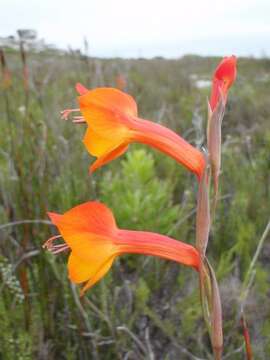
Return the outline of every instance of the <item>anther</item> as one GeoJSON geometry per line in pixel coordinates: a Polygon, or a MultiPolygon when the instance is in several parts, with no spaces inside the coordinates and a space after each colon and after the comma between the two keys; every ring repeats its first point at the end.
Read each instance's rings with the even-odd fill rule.
{"type": "Polygon", "coordinates": [[[65,243],[61,244],[53,244],[54,241],[59,238],[63,236],[59,235],[55,235],[50,238],[44,243],[43,248],[45,248],[53,254],[57,254],[64,251],[69,249],[69,246],[66,244],[65,243]]]}
{"type": "Polygon", "coordinates": [[[57,235],[53,236],[46,241],[43,245],[42,247],[47,249],[50,250],[50,249],[53,245],[54,240],[61,237],[61,235],[57,235]]]}
{"type": "Polygon", "coordinates": [[[67,120],[68,120],[69,115],[74,112],[78,112],[81,110],[79,109],[66,109],[60,112],[61,116],[62,119],[67,120]]]}

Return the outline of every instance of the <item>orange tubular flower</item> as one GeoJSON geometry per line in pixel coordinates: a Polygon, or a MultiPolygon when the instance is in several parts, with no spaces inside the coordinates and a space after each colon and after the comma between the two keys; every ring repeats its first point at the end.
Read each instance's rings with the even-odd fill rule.
{"type": "Polygon", "coordinates": [[[52,213],[48,213],[51,220],[58,228],[61,235],[55,236],[48,240],[44,246],[54,253],[57,253],[70,248],[71,252],[68,261],[69,278],[76,283],[86,283],[82,290],[82,294],[102,278],[109,270],[115,258],[121,254],[132,253],[157,256],[166,259],[172,260],[194,268],[198,271],[199,267],[199,255],[197,250],[192,246],[160,234],[148,232],[124,230],[118,228],[112,213],[106,206],[101,203],[92,201],[85,203],[75,207],[68,211],[63,215],[52,213]],[[57,238],[62,236],[66,244],[54,245],[53,241],[57,238]]]}
{"type": "Polygon", "coordinates": [[[210,106],[212,111],[214,111],[221,97],[226,104],[228,90],[236,79],[237,72],[236,68],[237,58],[233,55],[229,57],[224,57],[216,69],[213,77],[212,84],[212,91],[210,101],[210,106]]]}
{"type": "MultiPolygon", "coordinates": [[[[205,165],[205,160],[202,153],[168,128],[150,121],[138,118],[137,113],[137,105],[134,99],[129,95],[115,88],[99,88],[89,91],[79,83],[76,87],[80,95],[78,99],[80,108],[74,111],[81,111],[82,116],[75,117],[74,122],[87,122],[88,128],[83,141],[90,154],[98,158],[90,168],[92,172],[98,168],[123,154],[127,149],[129,144],[133,142],[137,142],[149,145],[161,151],[170,156],[201,178],[205,165]]],[[[62,113],[65,119],[72,110],[67,110],[62,113]]]]}

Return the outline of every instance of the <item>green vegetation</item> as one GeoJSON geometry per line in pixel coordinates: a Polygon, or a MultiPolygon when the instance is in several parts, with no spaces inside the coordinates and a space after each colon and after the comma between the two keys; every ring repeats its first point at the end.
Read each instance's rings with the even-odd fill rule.
{"type": "MultiPolygon", "coordinates": [[[[197,273],[168,261],[148,257],[129,255],[117,260],[109,274],[80,300],[77,288],[71,285],[67,277],[65,256],[56,257],[42,250],[42,243],[55,232],[46,215],[47,210],[62,212],[88,199],[99,199],[112,208],[120,227],[159,232],[190,243],[194,243],[194,208],[196,204],[196,181],[192,175],[164,155],[144,146],[131,145],[128,153],[88,177],[88,169],[91,159],[81,142],[85,125],[76,125],[61,120],[59,114],[62,109],[76,106],[75,83],[79,81],[88,87],[114,86],[117,75],[121,74],[127,79],[127,91],[137,100],[140,116],[165,124],[194,144],[201,146],[205,140],[206,99],[211,89],[196,87],[196,80],[209,80],[219,59],[187,56],[179,60],[123,60],[119,59],[105,60],[88,58],[78,53],[61,54],[50,50],[40,53],[28,52],[26,61],[29,71],[29,84],[24,83],[19,52],[12,50],[6,50],[6,62],[11,74],[11,86],[1,88],[0,111],[0,250],[0,360],[27,359],[169,359],[210,359],[210,344],[200,308],[197,273]],[[35,220],[35,222],[13,223],[20,220],[35,220]]],[[[227,359],[244,359],[242,330],[240,324],[240,295],[241,287],[260,238],[269,219],[270,189],[270,108],[269,104],[270,82],[270,60],[240,59],[238,80],[230,92],[228,105],[223,124],[223,158],[220,196],[213,231],[210,237],[208,255],[217,270],[223,306],[225,344],[224,353],[227,359]]],[[[268,359],[270,338],[269,270],[269,235],[256,266],[256,274],[245,305],[245,313],[251,337],[255,359],[268,359]]]]}

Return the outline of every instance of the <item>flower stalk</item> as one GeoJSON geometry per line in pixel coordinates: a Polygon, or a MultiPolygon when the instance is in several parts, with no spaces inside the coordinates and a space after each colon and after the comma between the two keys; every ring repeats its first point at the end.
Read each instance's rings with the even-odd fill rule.
{"type": "Polygon", "coordinates": [[[212,218],[214,216],[217,202],[220,170],[221,166],[221,127],[226,105],[228,91],[236,77],[236,58],[232,56],[223,59],[215,71],[213,78],[211,97],[208,106],[207,141],[208,155],[206,160],[206,164],[210,163],[210,175],[206,165],[202,179],[201,177],[199,184],[197,202],[196,227],[196,246],[199,252],[201,259],[201,263],[199,275],[201,300],[202,308],[205,321],[209,331],[215,360],[220,360],[222,357],[223,341],[222,318],[222,309],[218,285],[214,270],[205,256],[207,248],[212,218]],[[214,196],[214,200],[213,209],[210,208],[209,193],[211,189],[211,177],[213,178],[214,196]]]}

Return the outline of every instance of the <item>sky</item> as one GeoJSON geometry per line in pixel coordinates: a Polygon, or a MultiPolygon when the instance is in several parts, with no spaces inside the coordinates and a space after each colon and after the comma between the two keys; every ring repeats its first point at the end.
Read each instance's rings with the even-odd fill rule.
{"type": "Polygon", "coordinates": [[[166,0],[69,0],[0,0],[0,36],[14,35],[17,29],[34,29],[38,31],[38,36],[47,42],[61,48],[83,48],[83,39],[87,38],[89,45],[89,52],[91,56],[112,57],[146,57],[163,56],[168,58],[181,56],[185,54],[214,55],[260,56],[265,55],[270,56],[270,0],[166,0]]]}

